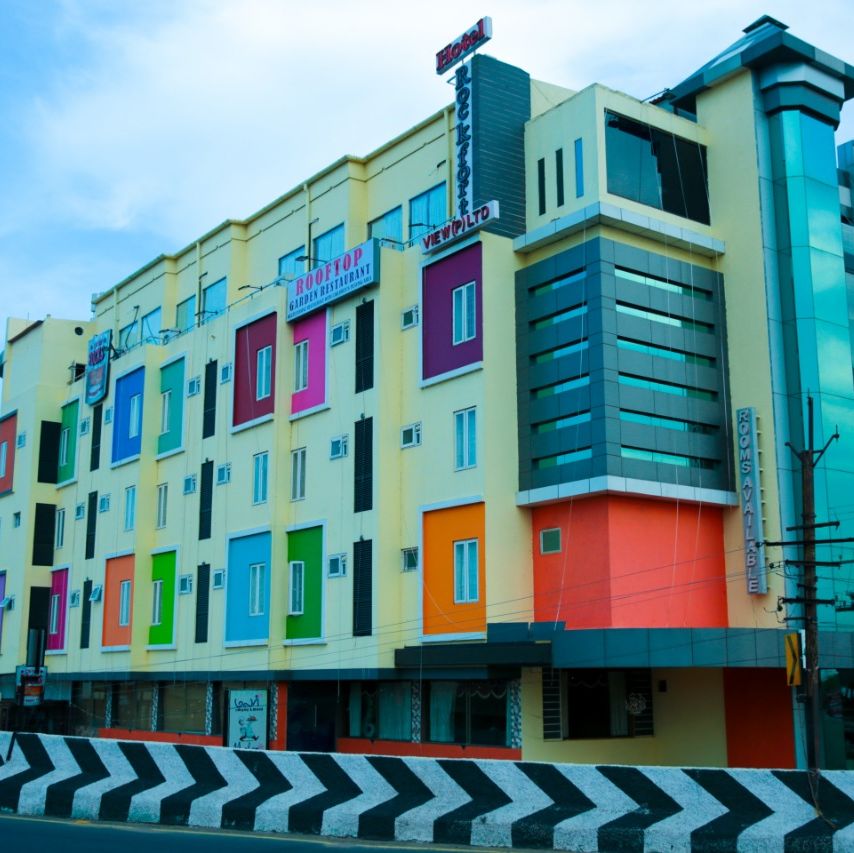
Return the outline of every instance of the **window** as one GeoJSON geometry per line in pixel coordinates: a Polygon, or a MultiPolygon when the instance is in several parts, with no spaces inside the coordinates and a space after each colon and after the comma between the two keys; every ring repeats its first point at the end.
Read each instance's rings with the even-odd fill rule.
{"type": "Polygon", "coordinates": [[[619,670],[586,669],[567,671],[567,732],[570,739],[629,737],[654,734],[651,676],[649,670],[619,670]]]}
{"type": "Polygon", "coordinates": [[[403,427],[401,430],[401,448],[405,449],[416,446],[421,445],[421,423],[417,422],[403,427]]]}
{"type": "Polygon", "coordinates": [[[476,282],[470,282],[460,287],[456,288],[452,291],[453,317],[452,325],[453,335],[453,344],[457,345],[473,339],[475,335],[476,322],[476,282]]]}
{"type": "Polygon", "coordinates": [[[196,319],[196,297],[192,296],[187,299],[179,303],[176,307],[176,316],[175,327],[177,331],[182,332],[186,331],[194,327],[196,319]]]}
{"type": "Polygon", "coordinates": [[[294,344],[294,392],[298,392],[304,390],[308,387],[308,340],[304,340],[294,344]]]}
{"type": "Polygon", "coordinates": [[[49,617],[49,634],[56,635],[59,631],[59,615],[61,599],[60,594],[55,593],[51,595],[49,617]]]}
{"type": "Polygon", "coordinates": [[[350,336],[350,323],[348,319],[332,326],[330,332],[330,346],[335,346],[343,343],[349,340],[350,336]]]}
{"type": "Polygon", "coordinates": [[[455,469],[459,470],[473,467],[477,465],[476,435],[476,407],[454,412],[455,430],[455,469]]]}
{"type": "Polygon", "coordinates": [[[544,555],[559,553],[561,552],[561,532],[560,528],[551,528],[540,530],[540,553],[544,555]]]}
{"type": "Polygon", "coordinates": [[[152,617],[151,622],[152,626],[157,626],[161,625],[162,619],[162,605],[163,583],[163,579],[153,580],[152,599],[152,617]]]}
{"type": "Polygon", "coordinates": [[[418,569],[419,557],[419,551],[418,547],[411,547],[402,549],[402,569],[404,572],[415,571],[418,569]]]}
{"type": "Polygon", "coordinates": [[[292,477],[291,486],[291,501],[302,500],[305,496],[305,477],[306,455],[306,448],[300,448],[292,451],[291,456],[292,477]]]}
{"type": "Polygon", "coordinates": [[[163,435],[169,432],[169,418],[172,390],[164,390],[161,395],[160,435],[163,435]]]}
{"type": "Polygon", "coordinates": [[[478,539],[454,541],[454,579],[455,603],[469,603],[478,601],[478,539]]]}
{"type": "Polygon", "coordinates": [[[290,592],[289,599],[289,615],[302,615],[304,611],[304,573],[305,567],[303,561],[291,561],[289,565],[290,572],[289,587],[290,592]]]}
{"type": "Polygon", "coordinates": [[[157,486],[156,524],[157,529],[166,527],[167,517],[168,484],[164,483],[157,486]]]}
{"type": "Polygon", "coordinates": [[[264,563],[255,563],[249,565],[249,585],[250,583],[249,606],[250,616],[259,616],[264,615],[265,609],[265,571],[266,567],[264,563]]]}
{"type": "Polygon", "coordinates": [[[582,138],[577,138],[574,143],[575,170],[576,197],[579,198],[584,195],[584,181],[583,158],[583,147],[582,138]]]}
{"type": "Polygon", "coordinates": [[[313,242],[312,263],[313,266],[330,261],[340,255],[345,251],[345,240],[344,225],[340,224],[315,238],[313,242]]]}
{"type": "Polygon", "coordinates": [[[426,233],[445,221],[447,216],[446,184],[442,183],[411,199],[409,203],[409,240],[411,241],[426,233]]]}
{"type": "Polygon", "coordinates": [[[63,507],[57,510],[55,517],[55,549],[61,549],[64,544],[65,525],[66,511],[63,507]]]}
{"type": "Polygon", "coordinates": [[[161,309],[158,308],[143,316],[141,323],[141,337],[143,342],[159,342],[162,325],[161,313],[161,309]]]}
{"type": "Polygon", "coordinates": [[[540,158],[537,163],[538,209],[538,214],[543,215],[546,211],[546,194],[545,158],[540,158]]]}
{"type": "Polygon", "coordinates": [[[18,511],[13,513],[13,527],[18,529],[21,525],[21,513],[22,512],[18,511]]]}
{"type": "Polygon", "coordinates": [[[256,362],[257,369],[256,376],[256,399],[259,400],[269,397],[271,393],[272,361],[272,346],[265,346],[257,351],[256,362]]]}
{"type": "Polygon", "coordinates": [[[261,452],[253,456],[253,504],[259,504],[266,503],[268,498],[268,452],[261,452]]]}
{"type": "Polygon", "coordinates": [[[424,703],[427,718],[425,722],[426,739],[434,742],[472,744],[491,746],[508,746],[510,742],[510,730],[508,724],[509,689],[507,681],[477,682],[435,681],[426,683],[424,703]]]}
{"type": "Polygon", "coordinates": [[[128,350],[139,343],[139,324],[135,321],[120,329],[119,334],[119,350],[122,351],[128,350]]]}
{"type": "Polygon", "coordinates": [[[280,258],[278,262],[278,275],[283,278],[290,280],[298,277],[301,273],[305,271],[305,246],[301,245],[296,249],[280,258]],[[304,260],[296,260],[301,257],[304,260]]]}
{"type": "Polygon", "coordinates": [[[8,449],[8,441],[0,442],[0,478],[5,478],[7,471],[8,449]]]}
{"type": "Polygon", "coordinates": [[[135,526],[136,490],[136,486],[133,485],[125,488],[124,511],[124,530],[129,531],[133,530],[135,526]]]}
{"type": "Polygon", "coordinates": [[[390,241],[397,244],[402,244],[403,235],[402,224],[402,207],[398,206],[368,223],[368,237],[381,239],[390,241]]]}
{"type": "Polygon", "coordinates": [[[343,577],[346,573],[346,554],[344,553],[330,555],[328,562],[328,577],[343,577]]]}
{"type": "Polygon", "coordinates": [[[340,435],[332,438],[330,444],[330,459],[339,459],[347,456],[348,452],[348,435],[340,435]]]}
{"type": "Polygon", "coordinates": [[[131,607],[131,580],[122,580],[120,584],[119,609],[119,627],[126,627],[130,625],[131,607]]]}
{"type": "Polygon", "coordinates": [[[202,295],[202,303],[201,322],[205,323],[222,313],[226,307],[226,288],[227,280],[224,278],[204,288],[202,295]]]}
{"type": "Polygon", "coordinates": [[[558,207],[563,206],[565,202],[564,183],[563,150],[564,149],[560,148],[555,151],[556,190],[556,201],[558,207]]]}
{"type": "Polygon", "coordinates": [[[710,224],[705,146],[652,126],[606,111],[605,124],[607,183],[608,192],[696,221],[710,224]]]}
{"type": "Polygon", "coordinates": [[[142,394],[134,394],[129,399],[128,438],[135,438],[139,437],[141,424],[141,404],[142,394]]]}
{"type": "Polygon", "coordinates": [[[359,393],[374,387],[374,300],[364,301],[356,307],[355,373],[355,392],[359,393]]]}
{"type": "Polygon", "coordinates": [[[349,695],[344,715],[345,731],[352,738],[378,738],[382,740],[410,741],[412,736],[412,685],[410,681],[390,682],[375,682],[351,682],[349,686],[349,695]]]}
{"type": "Polygon", "coordinates": [[[401,316],[401,328],[405,330],[417,326],[419,321],[419,315],[418,306],[414,305],[404,310],[401,316]]]}
{"type": "Polygon", "coordinates": [[[59,458],[59,466],[65,466],[68,464],[68,456],[70,433],[70,428],[67,427],[62,429],[60,437],[59,458]]]}

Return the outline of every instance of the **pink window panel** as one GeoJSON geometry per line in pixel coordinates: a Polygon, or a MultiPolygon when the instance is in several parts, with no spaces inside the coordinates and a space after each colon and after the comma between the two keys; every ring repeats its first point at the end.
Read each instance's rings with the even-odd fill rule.
{"type": "MultiPolygon", "coordinates": [[[[302,390],[292,392],[291,401],[291,414],[297,414],[321,406],[326,403],[326,344],[327,312],[320,311],[293,323],[293,342],[295,346],[303,341],[308,341],[308,386],[302,390]]],[[[291,389],[296,387],[295,370],[292,366],[291,389]]],[[[292,358],[290,363],[294,364],[296,358],[292,358]]]]}
{"type": "Polygon", "coordinates": [[[64,650],[66,632],[68,569],[52,571],[51,578],[49,620],[46,650],[55,651],[64,650]]]}

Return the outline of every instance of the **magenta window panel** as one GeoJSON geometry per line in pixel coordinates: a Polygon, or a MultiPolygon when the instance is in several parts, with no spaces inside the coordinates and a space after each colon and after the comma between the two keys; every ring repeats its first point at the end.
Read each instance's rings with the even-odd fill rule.
{"type": "Polygon", "coordinates": [[[54,651],[64,649],[66,623],[67,601],[68,569],[52,571],[51,578],[51,591],[47,645],[47,650],[54,651]],[[57,608],[54,615],[53,607],[57,608]]]}
{"type": "MultiPolygon", "coordinates": [[[[293,338],[294,346],[303,341],[308,341],[308,383],[305,389],[292,393],[291,402],[291,413],[296,414],[323,405],[326,401],[326,345],[327,311],[320,311],[293,323],[293,338]]],[[[291,388],[296,387],[295,374],[291,379],[291,388]]]]}
{"type": "MultiPolygon", "coordinates": [[[[277,316],[274,312],[237,330],[235,340],[233,425],[237,426],[273,413],[275,404],[275,381],[277,316]],[[258,351],[271,346],[269,394],[258,398],[258,351]]],[[[266,383],[262,381],[262,386],[266,387],[266,383]]]]}
{"type": "MultiPolygon", "coordinates": [[[[5,597],[6,585],[6,572],[0,572],[0,601],[5,597]]],[[[2,635],[3,621],[5,610],[0,608],[0,648],[2,648],[2,635]]]]}
{"type": "Polygon", "coordinates": [[[422,275],[422,379],[429,379],[481,361],[483,356],[482,333],[482,245],[477,243],[424,268],[422,275]],[[453,342],[453,290],[472,281],[475,282],[475,337],[456,345],[453,342]]]}

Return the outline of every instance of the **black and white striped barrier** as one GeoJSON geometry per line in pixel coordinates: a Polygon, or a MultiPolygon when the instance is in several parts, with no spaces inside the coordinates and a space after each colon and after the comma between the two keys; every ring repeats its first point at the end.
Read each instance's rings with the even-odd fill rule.
{"type": "Polygon", "coordinates": [[[804,771],[700,769],[612,766],[554,765],[543,763],[247,751],[213,747],[131,742],[0,732],[0,810],[27,815],[313,834],[381,840],[442,842],[446,844],[633,853],[684,851],[780,853],[854,853],[854,771],[829,771],[812,781],[804,771]]]}

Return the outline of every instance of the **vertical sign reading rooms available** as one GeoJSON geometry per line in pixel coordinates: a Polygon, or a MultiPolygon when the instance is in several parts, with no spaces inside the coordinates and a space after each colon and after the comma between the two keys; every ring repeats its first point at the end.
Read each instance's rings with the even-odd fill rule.
{"type": "Polygon", "coordinates": [[[759,476],[757,430],[755,409],[748,407],[737,410],[736,417],[738,448],[738,462],[740,478],[740,504],[743,522],[745,565],[748,594],[767,594],[767,582],[764,565],[764,547],[763,542],[761,496],[759,476]]]}
{"type": "Polygon", "coordinates": [[[321,262],[309,272],[289,282],[287,316],[289,322],[348,296],[354,292],[379,281],[380,271],[380,256],[377,239],[371,239],[326,262],[321,262]]]}
{"type": "Polygon", "coordinates": [[[85,399],[87,404],[93,406],[102,400],[106,395],[109,383],[109,364],[111,344],[111,330],[107,330],[91,338],[88,345],[88,355],[85,374],[85,399]]]}

